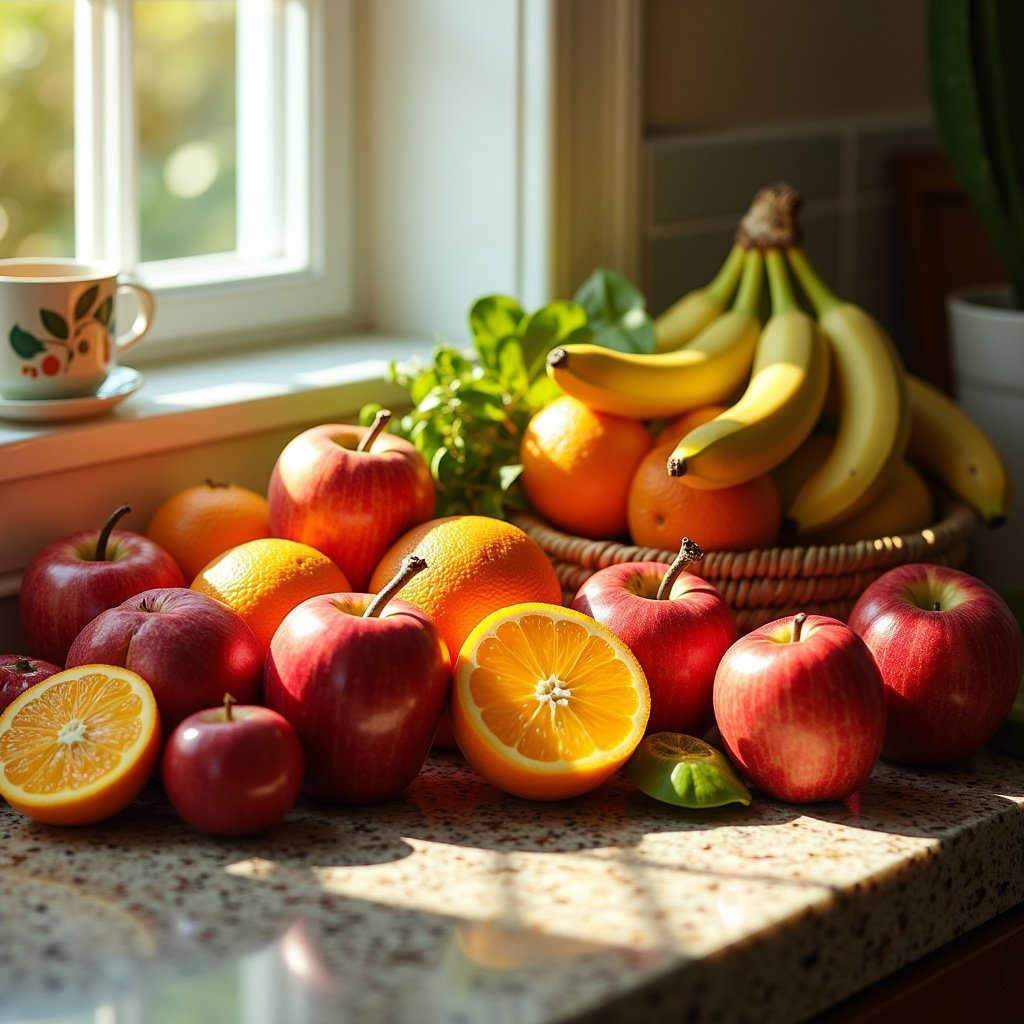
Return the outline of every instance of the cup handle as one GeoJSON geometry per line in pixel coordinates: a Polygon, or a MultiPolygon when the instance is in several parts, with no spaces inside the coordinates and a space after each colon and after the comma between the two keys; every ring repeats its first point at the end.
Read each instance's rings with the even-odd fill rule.
{"type": "Polygon", "coordinates": [[[132,325],[125,333],[117,335],[114,342],[119,353],[127,351],[139,342],[149,330],[154,316],[155,306],[153,294],[145,286],[132,282],[120,282],[117,286],[117,295],[130,291],[135,297],[138,305],[138,311],[132,325]]]}

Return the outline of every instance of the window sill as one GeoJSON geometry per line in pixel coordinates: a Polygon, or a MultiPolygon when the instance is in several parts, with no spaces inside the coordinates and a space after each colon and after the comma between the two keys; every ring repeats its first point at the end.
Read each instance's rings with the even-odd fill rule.
{"type": "Polygon", "coordinates": [[[0,422],[0,596],[16,593],[21,569],[39,548],[55,538],[102,522],[117,505],[127,501],[134,513],[123,521],[123,528],[142,532],[156,504],[175,490],[209,477],[227,479],[262,491],[279,449],[299,431],[318,422],[353,421],[365,402],[407,403],[407,394],[385,380],[389,360],[428,356],[432,343],[421,338],[364,335],[303,341],[235,356],[141,366],[144,382],[140,390],[100,417],[57,424],[0,422]]]}

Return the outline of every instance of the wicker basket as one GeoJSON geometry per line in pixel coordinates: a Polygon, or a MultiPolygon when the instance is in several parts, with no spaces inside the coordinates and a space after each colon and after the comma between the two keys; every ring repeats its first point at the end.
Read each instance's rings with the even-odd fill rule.
{"type": "MultiPolygon", "coordinates": [[[[903,563],[924,562],[961,566],[967,558],[969,541],[979,522],[971,508],[956,501],[941,501],[939,521],[921,532],[841,544],[779,547],[742,552],[708,551],[703,560],[688,567],[689,571],[712,582],[722,592],[735,611],[741,631],[747,631],[773,619],[800,611],[829,615],[845,620],[865,586],[890,568],[903,563]]],[[[564,602],[568,604],[581,584],[598,569],[614,563],[634,561],[672,562],[677,552],[633,546],[614,541],[599,541],[563,533],[533,515],[519,514],[511,520],[531,536],[549,555],[562,585],[564,602]]]]}

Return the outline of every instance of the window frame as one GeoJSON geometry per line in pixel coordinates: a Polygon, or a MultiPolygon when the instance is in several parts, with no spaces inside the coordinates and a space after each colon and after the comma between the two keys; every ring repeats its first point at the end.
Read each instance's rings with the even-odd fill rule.
{"type": "Polygon", "coordinates": [[[75,131],[76,257],[110,260],[155,292],[159,312],[139,359],[143,364],[172,352],[176,358],[195,351],[226,350],[270,339],[285,328],[295,331],[340,327],[355,319],[352,131],[354,16],[352,0],[245,0],[237,5],[238,248],[228,253],[140,263],[138,203],[138,145],[133,75],[133,0],[75,0],[75,131]]]}

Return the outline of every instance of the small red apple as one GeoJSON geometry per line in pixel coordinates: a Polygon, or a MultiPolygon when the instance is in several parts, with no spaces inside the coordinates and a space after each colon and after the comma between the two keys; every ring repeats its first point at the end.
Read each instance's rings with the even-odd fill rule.
{"type": "Polygon", "coordinates": [[[72,642],[84,626],[101,612],[144,590],[162,587],[179,587],[185,584],[182,572],[171,555],[154,542],[140,534],[113,528],[117,521],[131,509],[125,504],[113,512],[101,529],[83,530],[53,542],[38,552],[25,569],[19,593],[19,612],[22,631],[27,645],[38,657],[63,666],[72,642]]]}
{"type": "Polygon", "coordinates": [[[991,587],[969,573],[946,566],[912,563],[892,568],[868,585],[850,613],[848,623],[864,640],[880,668],[888,705],[888,722],[882,756],[889,760],[916,765],[954,764],[965,760],[990,742],[1015,700],[1024,667],[1024,647],[1019,626],[1008,605],[991,587]]]}
{"type": "Polygon", "coordinates": [[[616,563],[596,571],[579,587],[571,606],[601,622],[625,642],[642,666],[651,692],[651,709],[646,734],[667,731],[702,737],[713,721],[712,694],[716,669],[723,654],[737,638],[738,628],[733,610],[714,585],[685,570],[686,566],[704,557],[700,546],[684,538],[677,559],[668,567],[659,562],[616,563]]]}
{"type": "Polygon", "coordinates": [[[303,753],[294,729],[282,716],[264,706],[236,704],[228,693],[220,707],[194,712],[177,725],[164,745],[160,776],[169,801],[184,820],[200,831],[214,835],[237,836],[253,835],[273,827],[284,818],[298,797],[303,771],[303,753]]]}
{"type": "Polygon", "coordinates": [[[305,754],[304,791],[314,799],[347,803],[369,803],[393,798],[410,784],[424,765],[450,691],[452,674],[448,650],[431,618],[414,606],[393,596],[414,573],[427,567],[424,559],[409,555],[396,577],[379,594],[349,593],[315,596],[301,603],[286,616],[273,637],[264,668],[264,698],[267,706],[279,712],[296,728],[305,754]]]}
{"type": "Polygon", "coordinates": [[[15,698],[35,684],[61,670],[60,666],[24,655],[11,654],[9,655],[0,655],[0,713],[4,710],[15,698]]]}
{"type": "Polygon", "coordinates": [[[382,409],[371,427],[343,424],[324,424],[305,431],[288,443],[278,456],[269,481],[267,495],[271,532],[276,536],[304,542],[325,553],[343,570],[354,591],[366,590],[375,567],[393,542],[410,528],[435,516],[436,493],[434,483],[424,458],[409,441],[382,431],[392,413],[382,409]]]}
{"type": "Polygon", "coordinates": [[[797,614],[772,621],[740,637],[723,656],[714,680],[714,710],[718,728],[731,761],[752,783],[768,795],[793,803],[840,800],[855,793],[870,776],[880,754],[885,728],[885,699],[881,675],[867,646],[845,623],[827,616],[797,614]]]}
{"type": "Polygon", "coordinates": [[[182,719],[194,712],[218,705],[226,691],[241,704],[258,703],[261,690],[263,658],[261,648],[248,625],[236,612],[211,597],[183,587],[146,590],[105,611],[88,623],[74,640],[67,655],[67,667],[92,663],[112,664],[128,668],[143,677],[153,690],[159,709],[165,738],[182,719]]]}

